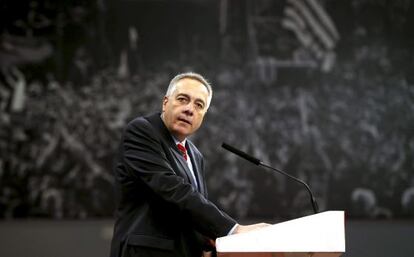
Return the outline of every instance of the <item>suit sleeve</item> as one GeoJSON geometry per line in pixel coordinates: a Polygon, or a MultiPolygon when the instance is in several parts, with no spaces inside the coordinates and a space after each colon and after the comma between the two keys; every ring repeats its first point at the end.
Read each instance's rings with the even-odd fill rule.
{"type": "Polygon", "coordinates": [[[142,119],[129,124],[125,131],[123,142],[124,162],[129,174],[142,181],[157,195],[165,201],[174,205],[182,212],[188,216],[190,221],[197,230],[211,238],[215,238],[226,235],[236,223],[233,219],[216,207],[213,203],[208,200],[181,177],[176,175],[169,162],[162,147],[161,139],[154,134],[154,128],[145,120],[142,119]]]}

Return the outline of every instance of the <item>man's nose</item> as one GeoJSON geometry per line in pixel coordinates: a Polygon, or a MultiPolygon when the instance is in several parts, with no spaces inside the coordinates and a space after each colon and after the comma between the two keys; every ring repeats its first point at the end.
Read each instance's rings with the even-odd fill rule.
{"type": "Polygon", "coordinates": [[[193,115],[194,111],[194,108],[193,103],[190,102],[190,103],[185,106],[184,113],[186,113],[188,115],[193,115]]]}

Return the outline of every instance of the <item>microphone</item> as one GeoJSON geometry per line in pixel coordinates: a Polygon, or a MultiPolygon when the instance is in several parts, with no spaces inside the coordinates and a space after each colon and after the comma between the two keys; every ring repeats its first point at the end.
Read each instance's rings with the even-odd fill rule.
{"type": "Polygon", "coordinates": [[[318,212],[318,206],[316,201],[309,186],[303,181],[281,170],[272,167],[264,163],[258,159],[248,154],[229,145],[223,142],[222,145],[223,148],[251,162],[256,165],[265,167],[266,168],[270,169],[288,177],[289,178],[305,186],[306,189],[309,194],[313,210],[316,215],[318,212]]]}

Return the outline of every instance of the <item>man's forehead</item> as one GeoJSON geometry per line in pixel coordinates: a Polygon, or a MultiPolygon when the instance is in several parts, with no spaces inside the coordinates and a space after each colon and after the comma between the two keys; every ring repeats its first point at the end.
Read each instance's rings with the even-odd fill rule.
{"type": "Polygon", "coordinates": [[[199,81],[195,79],[189,78],[184,78],[180,80],[179,80],[176,85],[176,94],[183,93],[183,92],[192,93],[196,93],[197,91],[201,93],[205,93],[204,92],[208,95],[209,93],[207,88],[204,84],[199,81]]]}

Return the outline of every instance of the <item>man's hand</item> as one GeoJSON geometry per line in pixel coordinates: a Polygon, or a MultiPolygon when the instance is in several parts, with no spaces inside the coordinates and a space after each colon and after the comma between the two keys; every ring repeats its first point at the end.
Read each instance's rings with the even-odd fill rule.
{"type": "MultiPolygon", "coordinates": [[[[269,226],[270,226],[270,224],[264,223],[256,223],[258,224],[247,225],[243,225],[237,224],[232,233],[232,234],[236,234],[245,233],[251,231],[269,226]]],[[[202,257],[211,257],[215,256],[212,251],[203,251],[202,257]]],[[[215,247],[215,241],[208,239],[207,241],[208,245],[215,247]]]]}
{"type": "Polygon", "coordinates": [[[264,223],[256,223],[258,224],[246,225],[237,225],[235,229],[232,234],[237,234],[249,232],[258,229],[263,228],[269,226],[270,226],[270,224],[264,223]]]}
{"type": "Polygon", "coordinates": [[[212,257],[213,255],[211,251],[206,252],[208,251],[203,251],[202,257],[212,257]]]}

